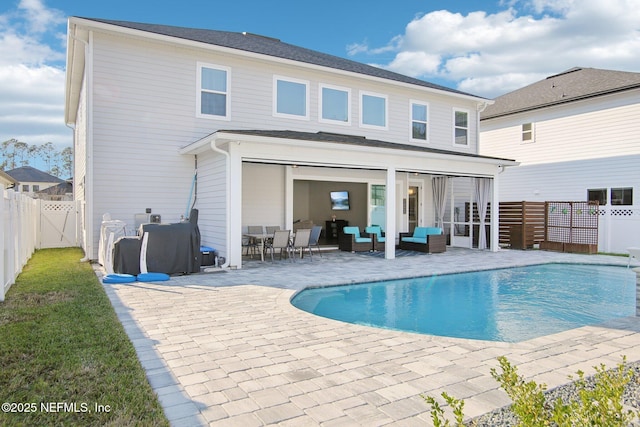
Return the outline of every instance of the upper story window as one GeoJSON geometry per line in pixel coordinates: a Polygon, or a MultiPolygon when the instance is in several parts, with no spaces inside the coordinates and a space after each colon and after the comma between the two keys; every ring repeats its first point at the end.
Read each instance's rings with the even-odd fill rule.
{"type": "Polygon", "coordinates": [[[22,186],[22,192],[28,193],[29,191],[29,185],[25,185],[27,184],[23,185],[22,186]]]}
{"type": "Polygon", "coordinates": [[[611,201],[611,205],[633,205],[633,188],[611,188],[611,196],[610,194],[611,201]]]}
{"type": "Polygon", "coordinates": [[[198,70],[197,83],[198,87],[197,108],[197,115],[200,117],[214,118],[228,120],[230,119],[230,110],[229,83],[230,69],[215,65],[198,63],[198,70]]]}
{"type": "Polygon", "coordinates": [[[522,142],[525,143],[529,142],[533,142],[535,141],[534,136],[534,127],[533,123],[524,123],[526,124],[522,124],[522,142]]]}
{"type": "Polygon", "coordinates": [[[411,140],[423,142],[428,141],[428,106],[427,104],[414,101],[411,101],[411,140]]]}
{"type": "Polygon", "coordinates": [[[360,115],[360,124],[362,127],[387,128],[387,96],[368,92],[361,92],[360,115]]]}
{"type": "Polygon", "coordinates": [[[343,124],[350,124],[350,117],[351,93],[349,89],[325,85],[320,85],[319,97],[320,109],[320,121],[325,122],[343,124]]]}
{"type": "Polygon", "coordinates": [[[468,130],[469,122],[469,112],[465,110],[454,109],[454,145],[463,146],[469,146],[469,135],[468,137],[469,129],[468,130]]]}
{"type": "Polygon", "coordinates": [[[305,119],[309,119],[309,83],[306,81],[298,80],[275,76],[274,79],[274,115],[292,118],[305,119]]]}
{"type": "Polygon", "coordinates": [[[32,191],[35,192],[41,191],[40,190],[39,185],[34,184],[32,187],[32,191]]]}

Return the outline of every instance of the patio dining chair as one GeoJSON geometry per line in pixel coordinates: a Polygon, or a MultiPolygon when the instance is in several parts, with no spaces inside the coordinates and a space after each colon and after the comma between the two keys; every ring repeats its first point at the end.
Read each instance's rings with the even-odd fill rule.
{"type": "MultiPolygon", "coordinates": [[[[252,259],[254,254],[259,250],[261,243],[258,239],[254,237],[248,236],[243,241],[243,246],[247,248],[247,255],[250,255],[252,259]]],[[[247,234],[255,234],[259,235],[264,234],[264,230],[263,226],[247,226],[247,234]]]]}
{"type": "Polygon", "coordinates": [[[295,234],[293,243],[290,247],[292,258],[295,262],[295,256],[296,250],[300,249],[300,257],[302,260],[303,256],[304,250],[307,249],[312,261],[312,254],[310,249],[309,244],[311,229],[298,229],[295,234]]]}
{"type": "Polygon", "coordinates": [[[321,257],[322,255],[319,244],[319,240],[322,229],[322,226],[318,225],[316,225],[312,227],[310,237],[309,243],[310,251],[311,253],[311,247],[315,246],[318,251],[321,257]]]}
{"type": "Polygon", "coordinates": [[[275,250],[280,249],[280,259],[282,259],[283,250],[288,251],[290,246],[290,230],[276,230],[274,233],[273,238],[267,243],[266,250],[269,250],[271,255],[271,261],[274,262],[274,254],[275,250]]]}

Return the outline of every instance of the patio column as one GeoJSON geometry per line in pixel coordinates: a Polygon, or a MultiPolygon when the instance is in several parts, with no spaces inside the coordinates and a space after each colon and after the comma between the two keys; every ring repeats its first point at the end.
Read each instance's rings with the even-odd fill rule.
{"type": "Polygon", "coordinates": [[[387,169],[386,182],[385,213],[386,213],[385,236],[386,234],[385,253],[385,259],[395,259],[396,226],[396,171],[395,167],[390,167],[387,169]]]}
{"type": "Polygon", "coordinates": [[[229,177],[230,181],[229,190],[230,217],[227,220],[227,225],[230,229],[230,241],[227,242],[227,250],[229,258],[229,266],[232,268],[242,268],[242,166],[243,168],[239,147],[234,143],[229,143],[229,177]]]}

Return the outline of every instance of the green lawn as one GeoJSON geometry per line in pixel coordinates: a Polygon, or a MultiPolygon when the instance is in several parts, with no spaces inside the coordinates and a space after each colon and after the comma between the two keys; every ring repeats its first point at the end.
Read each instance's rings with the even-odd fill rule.
{"type": "Polygon", "coordinates": [[[90,264],[79,262],[84,253],[77,248],[39,250],[35,253],[0,305],[0,401],[3,405],[0,414],[0,425],[41,426],[47,425],[118,426],[125,425],[168,426],[169,424],[137,358],[134,350],[90,264]]]}

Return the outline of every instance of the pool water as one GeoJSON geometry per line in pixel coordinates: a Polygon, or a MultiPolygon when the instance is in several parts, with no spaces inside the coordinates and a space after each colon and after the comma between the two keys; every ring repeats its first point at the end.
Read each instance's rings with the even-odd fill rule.
{"type": "Polygon", "coordinates": [[[292,298],[292,304],[299,309],[324,317],[356,324],[442,336],[504,342],[518,342],[583,326],[597,324],[611,319],[635,315],[635,273],[624,267],[572,264],[546,264],[533,266],[350,285],[305,289],[292,298]]]}

